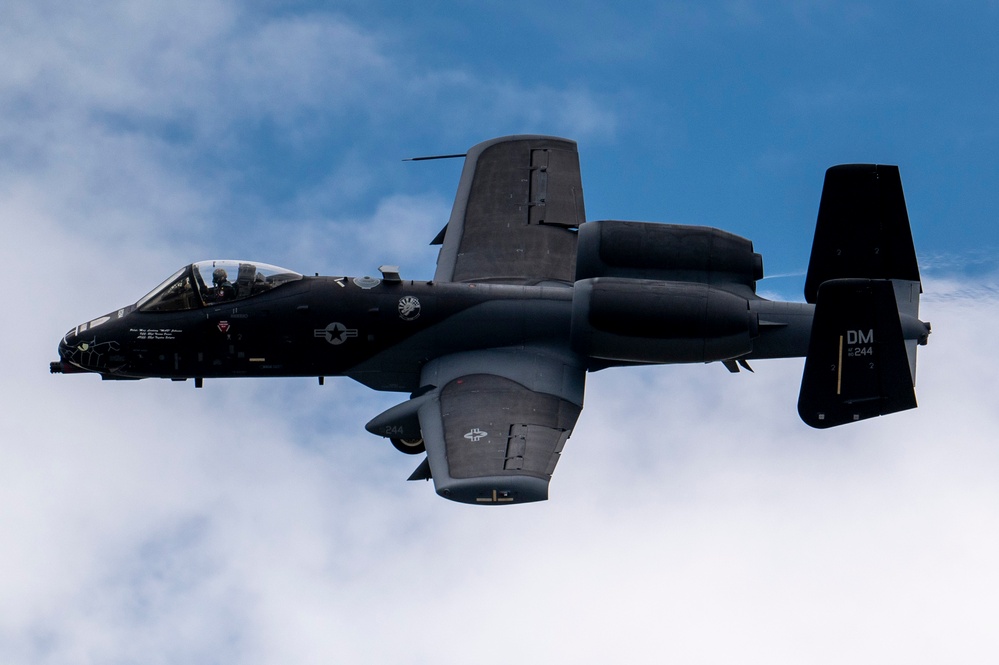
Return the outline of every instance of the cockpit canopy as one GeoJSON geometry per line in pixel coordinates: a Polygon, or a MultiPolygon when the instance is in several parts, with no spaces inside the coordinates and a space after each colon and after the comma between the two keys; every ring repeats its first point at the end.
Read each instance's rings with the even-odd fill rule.
{"type": "Polygon", "coordinates": [[[138,302],[137,309],[144,312],[179,311],[195,309],[210,305],[249,298],[271,290],[283,284],[302,279],[302,275],[293,271],[267,264],[233,260],[209,260],[192,264],[181,269],[138,302]]]}

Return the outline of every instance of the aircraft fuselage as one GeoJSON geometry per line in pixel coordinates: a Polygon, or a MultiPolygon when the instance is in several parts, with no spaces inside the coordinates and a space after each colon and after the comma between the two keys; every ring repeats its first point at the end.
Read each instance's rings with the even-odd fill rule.
{"type": "Polygon", "coordinates": [[[315,376],[348,375],[378,390],[412,391],[418,387],[420,368],[428,360],[448,352],[541,343],[563,344],[569,335],[572,293],[570,287],[443,283],[411,281],[391,282],[374,278],[306,277],[255,297],[180,311],[142,311],[133,304],[70,330],[60,344],[60,355],[67,371],[95,371],[110,379],[163,378],[173,379],[234,377],[315,376]]]}

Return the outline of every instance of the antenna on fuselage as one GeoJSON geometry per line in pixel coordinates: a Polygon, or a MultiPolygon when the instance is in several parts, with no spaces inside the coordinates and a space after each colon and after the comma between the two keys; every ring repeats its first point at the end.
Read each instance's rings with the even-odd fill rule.
{"type": "Polygon", "coordinates": [[[439,155],[435,156],[425,156],[410,158],[406,158],[401,161],[422,161],[443,159],[462,158],[466,157],[465,153],[460,154],[439,155]]]}

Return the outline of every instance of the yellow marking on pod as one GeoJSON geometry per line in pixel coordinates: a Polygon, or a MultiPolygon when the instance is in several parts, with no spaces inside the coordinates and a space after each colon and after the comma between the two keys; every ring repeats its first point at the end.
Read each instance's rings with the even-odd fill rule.
{"type": "Polygon", "coordinates": [[[843,356],[844,336],[839,336],[839,345],[837,369],[837,389],[836,394],[841,395],[842,373],[843,356]]]}
{"type": "Polygon", "coordinates": [[[503,496],[499,496],[498,491],[494,489],[491,497],[477,497],[476,502],[486,503],[487,502],[495,503],[504,502],[512,502],[514,501],[513,497],[503,496]]]}

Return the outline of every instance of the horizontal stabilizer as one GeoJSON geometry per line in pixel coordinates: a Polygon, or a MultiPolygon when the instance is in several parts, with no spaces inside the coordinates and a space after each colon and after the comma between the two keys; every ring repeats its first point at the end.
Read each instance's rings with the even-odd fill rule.
{"type": "Polygon", "coordinates": [[[806,424],[818,428],[826,428],[916,407],[914,387],[893,284],[890,280],[838,279],[824,282],[819,289],[798,404],[799,415],[806,424]]]}

